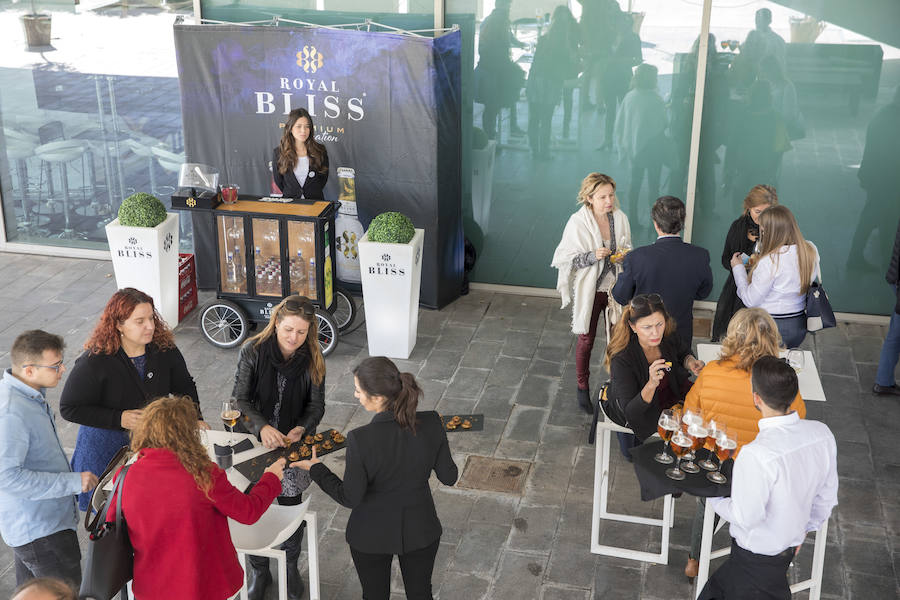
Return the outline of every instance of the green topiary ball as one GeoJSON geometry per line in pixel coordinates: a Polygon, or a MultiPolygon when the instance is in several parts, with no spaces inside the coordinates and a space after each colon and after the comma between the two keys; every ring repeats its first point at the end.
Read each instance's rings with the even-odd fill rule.
{"type": "Polygon", "coordinates": [[[132,195],[125,199],[120,206],[118,216],[120,225],[132,227],[155,227],[167,219],[166,209],[162,202],[157,198],[148,193],[140,192],[132,195]]]}
{"type": "Polygon", "coordinates": [[[368,229],[368,240],[373,242],[406,244],[412,239],[415,234],[415,229],[413,224],[409,218],[401,213],[395,212],[386,212],[378,215],[372,220],[368,229]]]}

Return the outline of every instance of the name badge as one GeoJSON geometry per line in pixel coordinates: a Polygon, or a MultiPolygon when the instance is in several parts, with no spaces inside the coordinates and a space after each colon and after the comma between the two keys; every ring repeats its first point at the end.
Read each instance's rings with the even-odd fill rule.
{"type": "Polygon", "coordinates": [[[315,173],[314,171],[310,171],[308,174],[307,178],[313,178],[315,177],[315,173]]]}

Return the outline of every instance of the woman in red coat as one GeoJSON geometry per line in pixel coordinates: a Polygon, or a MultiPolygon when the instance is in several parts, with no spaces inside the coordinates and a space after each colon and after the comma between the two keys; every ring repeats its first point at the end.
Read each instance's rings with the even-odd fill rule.
{"type": "MultiPolygon", "coordinates": [[[[122,504],[130,538],[135,551],[133,593],[139,600],[223,600],[232,596],[242,587],[243,575],[229,532],[227,516],[246,525],[256,522],[280,493],[285,460],[282,459],[270,466],[249,494],[242,493],[228,482],[225,472],[210,460],[198,433],[196,409],[190,398],[169,396],[155,400],[144,409],[143,419],[133,433],[131,448],[139,456],[127,472],[122,487],[122,504]]],[[[107,518],[115,521],[115,502],[111,502],[107,518]]]]}

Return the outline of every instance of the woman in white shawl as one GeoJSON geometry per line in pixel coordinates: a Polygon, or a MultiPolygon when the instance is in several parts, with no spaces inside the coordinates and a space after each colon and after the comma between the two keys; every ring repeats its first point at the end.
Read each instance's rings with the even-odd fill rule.
{"type": "Polygon", "coordinates": [[[552,260],[552,266],[559,270],[557,288],[562,298],[562,308],[573,302],[572,332],[578,336],[576,348],[577,398],[579,406],[587,413],[593,413],[589,384],[589,366],[600,312],[606,310],[605,327],[608,340],[611,325],[618,319],[622,309],[609,294],[621,269],[621,259],[625,251],[631,249],[631,231],[627,216],[620,210],[615,192],[616,182],[607,175],[594,172],[584,177],[578,196],[579,210],[570,217],[552,260]]]}

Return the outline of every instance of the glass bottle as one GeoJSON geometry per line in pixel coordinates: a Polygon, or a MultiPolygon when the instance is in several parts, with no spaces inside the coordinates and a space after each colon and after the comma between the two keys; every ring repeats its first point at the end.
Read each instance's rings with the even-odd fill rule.
{"type": "Polygon", "coordinates": [[[307,295],[307,275],[305,262],[302,255],[302,250],[298,249],[296,259],[292,259],[291,266],[291,286],[292,292],[302,295],[307,295]]]}
{"type": "Polygon", "coordinates": [[[314,301],[317,300],[317,293],[316,282],[317,284],[316,270],[315,257],[310,257],[309,268],[307,280],[308,290],[307,296],[314,301]]]}
{"type": "Polygon", "coordinates": [[[233,253],[229,252],[226,254],[225,275],[225,291],[233,292],[237,285],[237,278],[233,253]]]}

